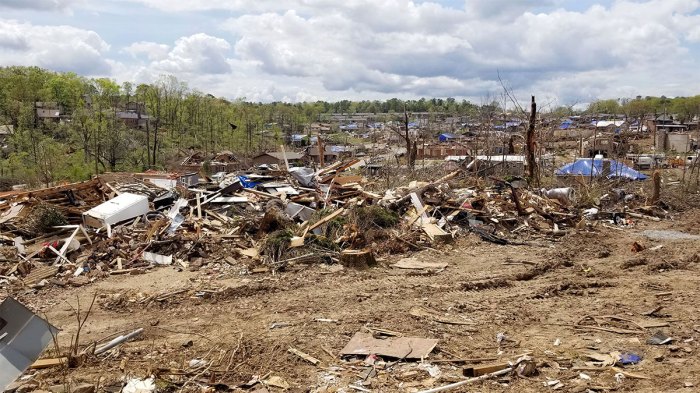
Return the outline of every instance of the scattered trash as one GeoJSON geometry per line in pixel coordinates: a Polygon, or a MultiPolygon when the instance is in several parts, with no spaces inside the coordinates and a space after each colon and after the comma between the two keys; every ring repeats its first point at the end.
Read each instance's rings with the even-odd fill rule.
{"type": "Polygon", "coordinates": [[[623,381],[625,377],[625,375],[621,373],[617,372],[619,373],[615,373],[614,376],[615,379],[617,384],[621,384],[623,381]]]}
{"type": "Polygon", "coordinates": [[[202,359],[191,359],[188,364],[189,368],[194,369],[198,369],[206,366],[208,363],[206,360],[202,359]]]}
{"type": "Polygon", "coordinates": [[[630,365],[639,363],[642,359],[639,355],[631,353],[621,353],[619,356],[619,363],[623,365],[630,365]]]}
{"type": "Polygon", "coordinates": [[[647,248],[637,242],[634,242],[632,245],[632,249],[631,247],[632,252],[636,252],[634,253],[640,252],[646,249],[647,248]]]}
{"type": "Polygon", "coordinates": [[[261,381],[264,384],[270,386],[281,388],[286,390],[290,388],[290,386],[288,382],[281,377],[277,376],[269,376],[269,377],[261,381]]]}
{"type": "Polygon", "coordinates": [[[142,327],[130,333],[125,335],[121,335],[115,338],[108,343],[100,347],[95,349],[94,354],[97,355],[105,352],[117,346],[138,336],[145,330],[142,327]]]}
{"type": "Polygon", "coordinates": [[[151,377],[143,379],[135,378],[131,378],[126,381],[126,385],[122,388],[121,393],[148,393],[156,391],[155,377],[151,375],[151,377]]]}
{"type": "Polygon", "coordinates": [[[658,332],[648,339],[647,342],[648,343],[652,345],[663,345],[670,344],[674,339],[665,335],[663,332],[659,331],[658,332]]]}

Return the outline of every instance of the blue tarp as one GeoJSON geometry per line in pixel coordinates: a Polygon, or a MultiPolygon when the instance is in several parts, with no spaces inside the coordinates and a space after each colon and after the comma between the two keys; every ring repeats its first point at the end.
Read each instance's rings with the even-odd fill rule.
{"type": "Polygon", "coordinates": [[[247,176],[239,175],[238,177],[240,181],[244,188],[255,188],[259,183],[251,181],[247,176]]]}
{"type": "MultiPolygon", "coordinates": [[[[598,177],[603,175],[603,164],[604,160],[596,159],[583,158],[575,161],[575,162],[567,164],[558,169],[555,173],[558,176],[578,175],[585,176],[591,176],[591,171],[594,177],[598,177]],[[593,167],[591,165],[593,161],[593,167]]],[[[605,160],[610,162],[610,173],[606,176],[610,179],[615,178],[624,178],[632,180],[644,180],[649,177],[637,171],[616,160],[605,160]]]]}
{"type": "Polygon", "coordinates": [[[440,134],[438,139],[439,139],[440,142],[444,142],[448,141],[452,139],[456,139],[457,137],[456,135],[449,133],[442,133],[444,134],[440,134]]]}

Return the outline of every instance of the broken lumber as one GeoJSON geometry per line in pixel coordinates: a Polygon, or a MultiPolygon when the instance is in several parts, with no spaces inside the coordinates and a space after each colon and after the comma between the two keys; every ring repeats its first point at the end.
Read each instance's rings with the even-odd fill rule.
{"type": "Polygon", "coordinates": [[[450,390],[475,382],[480,381],[507,374],[514,370],[510,367],[505,369],[488,374],[483,375],[458,382],[440,387],[435,388],[421,391],[418,393],[435,393],[450,390]]]}
{"type": "Polygon", "coordinates": [[[316,228],[322,225],[336,217],[342,213],[343,213],[344,209],[343,207],[339,208],[339,209],[324,217],[315,223],[310,226],[309,226],[308,230],[311,231],[316,228]]]}
{"type": "Polygon", "coordinates": [[[288,352],[293,354],[310,363],[316,366],[320,364],[320,360],[313,357],[295,348],[291,347],[288,350],[288,352]]]}
{"type": "Polygon", "coordinates": [[[42,369],[54,367],[66,364],[68,364],[68,357],[61,357],[59,358],[53,358],[39,359],[37,360],[29,366],[29,369],[42,369]]]}

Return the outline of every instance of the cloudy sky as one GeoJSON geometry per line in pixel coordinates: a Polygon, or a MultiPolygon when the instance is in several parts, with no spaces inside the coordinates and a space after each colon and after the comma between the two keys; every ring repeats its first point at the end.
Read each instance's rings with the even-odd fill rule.
{"type": "Polygon", "coordinates": [[[147,0],[0,0],[0,65],[32,65],[91,76],[108,76],[119,81],[150,82],[162,74],[173,74],[194,88],[219,96],[260,101],[284,100],[289,101],[439,97],[467,98],[477,102],[501,92],[498,73],[521,98],[533,94],[566,106],[599,98],[633,97],[637,95],[700,95],[700,0],[147,0]]]}

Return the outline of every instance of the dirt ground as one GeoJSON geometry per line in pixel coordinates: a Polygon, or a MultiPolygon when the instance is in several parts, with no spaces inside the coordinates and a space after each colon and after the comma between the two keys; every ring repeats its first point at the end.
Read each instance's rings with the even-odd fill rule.
{"type": "MultiPolygon", "coordinates": [[[[78,325],[73,310],[79,298],[83,311],[97,293],[96,304],[80,336],[81,346],[142,327],[146,333],[105,356],[88,358],[81,366],[67,370],[66,378],[57,370],[30,372],[44,387],[66,381],[94,383],[112,392],[125,375],[140,377],[158,374],[158,386],[164,390],[199,390],[202,385],[233,389],[257,376],[273,375],[290,384],[289,391],[350,392],[352,384],[374,392],[410,392],[445,385],[462,379],[462,367],[473,363],[434,362],[447,359],[492,358],[506,361],[529,352],[538,365],[539,375],[488,380],[454,391],[507,392],[539,392],[552,390],[546,381],[559,380],[564,392],[585,391],[657,392],[692,391],[700,385],[698,301],[700,297],[700,241],[692,236],[672,236],[647,230],[673,230],[700,236],[696,209],[662,222],[640,221],[630,228],[605,227],[600,222],[594,230],[570,234],[558,241],[519,246],[501,246],[487,243],[472,235],[460,238],[456,243],[413,255],[415,259],[449,263],[443,271],[400,270],[389,266],[401,257],[380,262],[382,266],[364,271],[341,269],[337,266],[298,265],[277,274],[268,273],[245,275],[208,269],[192,272],[164,266],[142,275],[113,276],[79,288],[55,288],[17,296],[60,328],[59,340],[66,348],[78,325]],[[391,363],[360,384],[368,369],[361,360],[343,360],[337,355],[354,333],[367,326],[391,330],[410,336],[439,339],[438,345],[422,365],[417,360],[391,363]],[[610,368],[576,370],[584,365],[586,352],[608,353],[614,351],[640,354],[642,361],[623,370],[649,379],[628,376],[618,381],[610,368]],[[469,325],[444,324],[430,317],[414,317],[409,310],[419,306],[438,316],[461,320],[469,325]],[[675,339],[668,345],[651,345],[646,342],[657,330],[675,339]],[[322,361],[317,367],[286,351],[292,346],[322,361]],[[186,372],[192,359],[206,360],[205,372],[186,372]],[[648,248],[635,254],[631,248],[635,241],[648,248]],[[651,316],[641,315],[658,307],[663,307],[651,316]],[[497,334],[503,333],[507,339],[498,344],[497,334]],[[617,333],[595,328],[618,328],[617,333]]],[[[269,391],[283,390],[269,385],[269,391]]]]}

